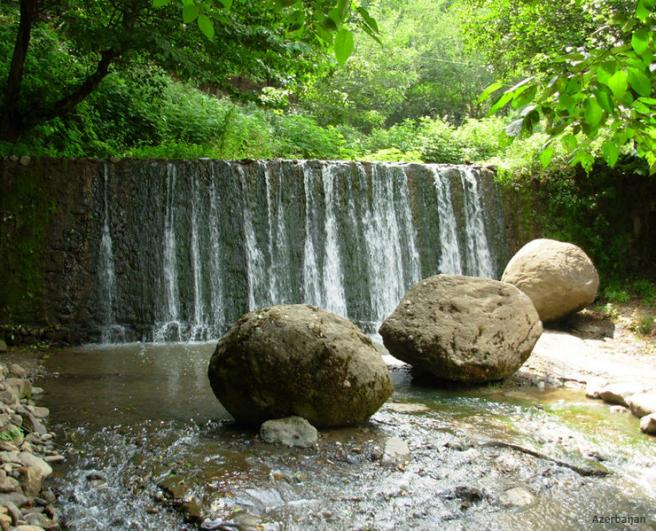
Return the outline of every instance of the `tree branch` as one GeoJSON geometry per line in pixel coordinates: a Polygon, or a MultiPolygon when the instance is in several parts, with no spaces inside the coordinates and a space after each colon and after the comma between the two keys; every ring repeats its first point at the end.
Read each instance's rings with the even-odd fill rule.
{"type": "Polygon", "coordinates": [[[11,140],[15,140],[21,127],[20,120],[20,114],[18,110],[18,103],[20,95],[25,64],[30,42],[32,26],[36,18],[38,7],[38,0],[20,0],[20,20],[11,64],[4,92],[4,111],[0,121],[0,138],[11,140]]]}

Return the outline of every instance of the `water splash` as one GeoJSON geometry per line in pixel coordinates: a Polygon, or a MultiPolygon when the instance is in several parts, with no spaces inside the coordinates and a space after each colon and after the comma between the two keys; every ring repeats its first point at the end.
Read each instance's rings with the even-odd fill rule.
{"type": "Polygon", "coordinates": [[[189,339],[194,341],[206,339],[208,332],[205,319],[205,312],[203,282],[203,268],[200,253],[199,230],[199,213],[201,201],[199,191],[199,185],[197,177],[195,175],[191,177],[191,250],[193,280],[194,302],[194,318],[189,339]]]}

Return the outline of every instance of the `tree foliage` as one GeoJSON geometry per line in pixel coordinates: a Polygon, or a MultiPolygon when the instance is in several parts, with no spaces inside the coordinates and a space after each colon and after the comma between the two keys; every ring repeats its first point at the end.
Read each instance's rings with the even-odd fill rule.
{"type": "Polygon", "coordinates": [[[352,48],[352,26],[376,36],[376,24],[365,9],[348,0],[323,0],[296,2],[205,0],[22,0],[2,3],[0,14],[14,36],[11,51],[4,42],[3,53],[9,53],[13,60],[4,62],[9,69],[1,74],[6,79],[0,117],[0,138],[14,141],[23,133],[40,123],[69,114],[94,91],[112,70],[142,60],[163,68],[179,79],[186,79],[209,88],[233,93],[246,92],[248,88],[268,85],[291,86],[301,82],[322,65],[321,56],[333,48],[339,61],[346,61],[352,48]],[[32,34],[47,31],[53,28],[67,41],[71,58],[81,68],[60,72],[56,79],[38,78],[44,72],[33,67],[42,59],[30,45],[32,34]]]}
{"type": "MultiPolygon", "coordinates": [[[[558,143],[569,154],[571,163],[591,169],[595,160],[595,144],[599,145],[601,155],[609,166],[613,167],[622,155],[635,155],[647,162],[653,174],[656,170],[656,99],[652,97],[654,84],[654,33],[652,26],[655,20],[656,4],[655,0],[638,0],[628,12],[625,3],[618,7],[611,3],[606,4],[609,18],[576,46],[569,46],[562,51],[552,53],[542,61],[531,64],[531,75],[505,89],[501,81],[492,85],[482,94],[484,99],[497,94],[491,113],[510,107],[516,111],[518,117],[507,127],[510,136],[529,135],[538,130],[544,130],[550,138],[543,148],[540,158],[543,165],[549,166],[558,143]]],[[[581,19],[591,18],[588,12],[598,5],[575,1],[581,12],[581,19]]]]}

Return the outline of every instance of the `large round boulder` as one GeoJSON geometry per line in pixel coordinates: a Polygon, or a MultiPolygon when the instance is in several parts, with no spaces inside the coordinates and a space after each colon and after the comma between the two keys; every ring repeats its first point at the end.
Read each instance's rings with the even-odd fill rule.
{"type": "Polygon", "coordinates": [[[327,427],[351,425],[363,422],[376,412],[391,394],[393,390],[387,367],[369,338],[347,319],[308,305],[279,305],[251,312],[240,318],[220,340],[209,364],[208,375],[213,391],[222,404],[239,422],[258,425],[269,419],[296,416],[303,417],[316,427],[327,427]]]}
{"type": "Polygon", "coordinates": [[[542,325],[530,299],[516,287],[495,280],[451,275],[438,275],[423,280],[411,287],[397,308],[384,322],[379,331],[386,347],[392,355],[439,379],[468,383],[477,383],[503,379],[513,374],[528,358],[542,331],[542,325]]]}
{"type": "Polygon", "coordinates": [[[593,263],[582,249],[573,244],[547,239],[537,239],[528,243],[517,252],[507,265],[502,277],[502,281],[515,285],[530,297],[543,322],[555,321],[580,310],[594,302],[599,285],[599,276],[593,263]]]}

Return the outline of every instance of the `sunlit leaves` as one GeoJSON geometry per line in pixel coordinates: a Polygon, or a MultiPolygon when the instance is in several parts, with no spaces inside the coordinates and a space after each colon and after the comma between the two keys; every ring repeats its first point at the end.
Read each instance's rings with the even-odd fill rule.
{"type": "Polygon", "coordinates": [[[214,38],[215,33],[214,26],[210,18],[203,14],[199,16],[197,20],[199,28],[206,37],[211,40],[214,38]]]}
{"type": "Polygon", "coordinates": [[[337,31],[335,38],[335,55],[339,64],[344,64],[353,52],[354,46],[353,32],[343,27],[337,31]]]}
{"type": "Polygon", "coordinates": [[[623,100],[625,94],[628,87],[628,73],[624,70],[618,70],[608,79],[607,84],[611,90],[616,100],[623,100]]]}

